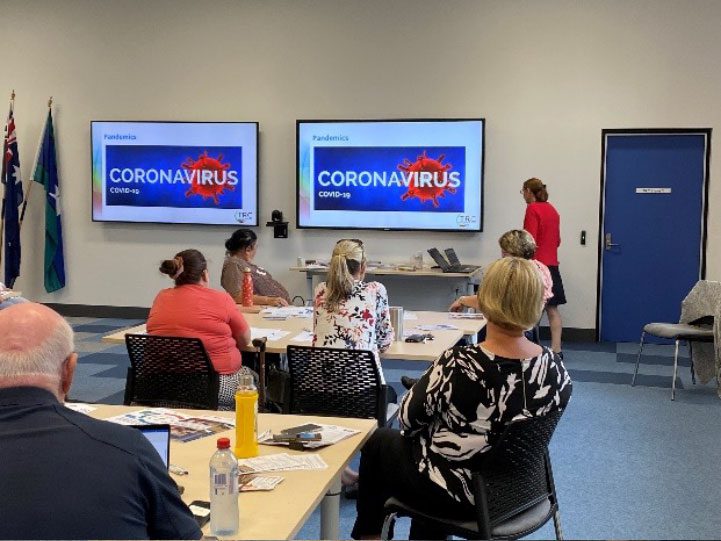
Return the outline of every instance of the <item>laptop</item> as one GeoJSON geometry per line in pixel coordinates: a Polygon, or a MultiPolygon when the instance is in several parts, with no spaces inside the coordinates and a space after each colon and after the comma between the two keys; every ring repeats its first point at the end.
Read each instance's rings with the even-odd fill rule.
{"type": "Polygon", "coordinates": [[[131,427],[140,431],[148,440],[156,450],[166,467],[168,467],[170,463],[169,457],[170,449],[170,424],[148,424],[146,425],[130,425],[131,427]]]}
{"type": "Polygon", "coordinates": [[[443,273],[469,273],[477,270],[480,266],[472,265],[467,265],[461,264],[454,250],[451,248],[445,250],[446,254],[449,258],[450,262],[435,248],[428,249],[427,251],[440,268],[443,273]]]}

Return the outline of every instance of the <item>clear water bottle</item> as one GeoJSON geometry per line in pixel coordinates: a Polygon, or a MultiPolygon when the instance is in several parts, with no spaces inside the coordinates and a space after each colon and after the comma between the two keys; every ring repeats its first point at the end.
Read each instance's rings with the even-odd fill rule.
{"type": "Polygon", "coordinates": [[[216,536],[229,536],[237,533],[239,525],[238,490],[238,466],[237,461],[230,448],[230,439],[220,437],[217,441],[217,450],[212,456],[209,464],[210,474],[210,489],[211,533],[216,536]]]}

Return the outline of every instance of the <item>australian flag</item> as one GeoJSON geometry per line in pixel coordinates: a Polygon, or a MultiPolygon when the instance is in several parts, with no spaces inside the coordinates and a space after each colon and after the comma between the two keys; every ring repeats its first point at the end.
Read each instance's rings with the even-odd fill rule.
{"type": "Polygon", "coordinates": [[[5,282],[8,287],[13,287],[14,283],[20,272],[21,252],[19,214],[19,208],[23,201],[23,196],[17,140],[12,103],[11,105],[5,131],[1,180],[4,187],[2,206],[2,217],[4,221],[4,240],[3,238],[5,282]]]}

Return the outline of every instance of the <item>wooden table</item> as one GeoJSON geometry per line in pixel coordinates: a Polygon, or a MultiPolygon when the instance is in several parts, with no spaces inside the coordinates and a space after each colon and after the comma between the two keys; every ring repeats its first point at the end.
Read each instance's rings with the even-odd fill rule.
{"type": "MultiPolygon", "coordinates": [[[[260,414],[258,425],[259,433],[271,428],[274,433],[286,428],[312,422],[334,424],[359,430],[359,434],[328,447],[317,450],[329,467],[323,470],[278,472],[285,480],[272,491],[241,493],[239,497],[240,519],[240,529],[233,539],[293,539],[317,506],[321,502],[321,529],[318,539],[339,539],[340,473],[378,425],[376,419],[361,419],[288,415],[260,414]]],[[[189,474],[181,476],[172,475],[176,482],[184,487],[183,500],[187,503],[196,500],[209,501],[209,477],[208,464],[211,456],[215,450],[217,437],[229,437],[234,442],[235,433],[231,430],[185,443],[171,440],[170,458],[172,463],[188,470],[189,474]]],[[[101,405],[89,415],[102,419],[145,408],[139,407],[101,405]]],[[[224,416],[233,419],[234,412],[195,410],[176,410],[192,416],[224,416]]],[[[281,447],[260,445],[260,455],[284,452],[295,454],[303,452],[281,447]]],[[[208,534],[209,525],[203,531],[208,534]]]]}
{"type": "MultiPolygon", "coordinates": [[[[368,267],[366,271],[366,275],[371,276],[394,276],[412,279],[444,279],[461,280],[465,282],[466,286],[467,294],[472,295],[474,291],[474,282],[482,277],[482,267],[467,273],[444,273],[438,268],[423,267],[422,269],[414,270],[401,270],[397,266],[379,267],[368,267]]],[[[291,266],[289,270],[302,272],[306,274],[308,289],[308,299],[312,299],[314,291],[313,278],[316,276],[326,276],[328,267],[311,265],[312,266],[291,266]]]]}
{"type": "MultiPolygon", "coordinates": [[[[485,325],[485,319],[451,319],[447,312],[433,312],[421,311],[412,313],[417,315],[417,320],[404,320],[405,331],[410,331],[420,325],[445,323],[455,325],[459,329],[451,330],[439,330],[429,331],[434,335],[434,340],[423,343],[408,343],[396,340],[387,351],[381,354],[381,359],[393,359],[423,361],[434,361],[447,349],[453,346],[464,336],[475,336],[485,325]]],[[[297,336],[305,330],[312,331],[312,318],[289,318],[285,320],[271,320],[263,318],[262,314],[250,313],[243,314],[251,327],[259,329],[277,329],[290,332],[278,340],[268,340],[266,344],[266,352],[284,354],[289,344],[309,345],[309,342],[303,342],[295,340],[297,336]]],[[[102,341],[108,343],[124,343],[125,334],[144,334],[146,330],[145,324],[118,331],[103,337],[102,341]]]]}

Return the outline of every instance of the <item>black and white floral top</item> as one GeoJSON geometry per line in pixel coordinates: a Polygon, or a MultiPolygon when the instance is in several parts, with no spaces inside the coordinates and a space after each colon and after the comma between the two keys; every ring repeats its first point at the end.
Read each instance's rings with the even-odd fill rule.
{"type": "Polygon", "coordinates": [[[477,345],[456,347],[446,351],[423,375],[402,400],[399,419],[404,436],[414,438],[414,460],[418,463],[419,471],[448,492],[453,499],[462,503],[474,503],[471,485],[471,467],[476,456],[489,450],[511,420],[542,415],[566,407],[572,392],[571,381],[561,359],[546,347],[538,357],[523,360],[502,358],[477,345]]]}
{"type": "Polygon", "coordinates": [[[313,345],[325,347],[369,350],[374,352],[379,363],[379,352],[385,351],[393,341],[394,335],[390,320],[388,297],[385,286],[377,282],[356,282],[348,299],[340,304],[334,312],[329,312],[325,305],[327,290],[325,281],[316,286],[314,298],[314,312],[313,345]]]}

